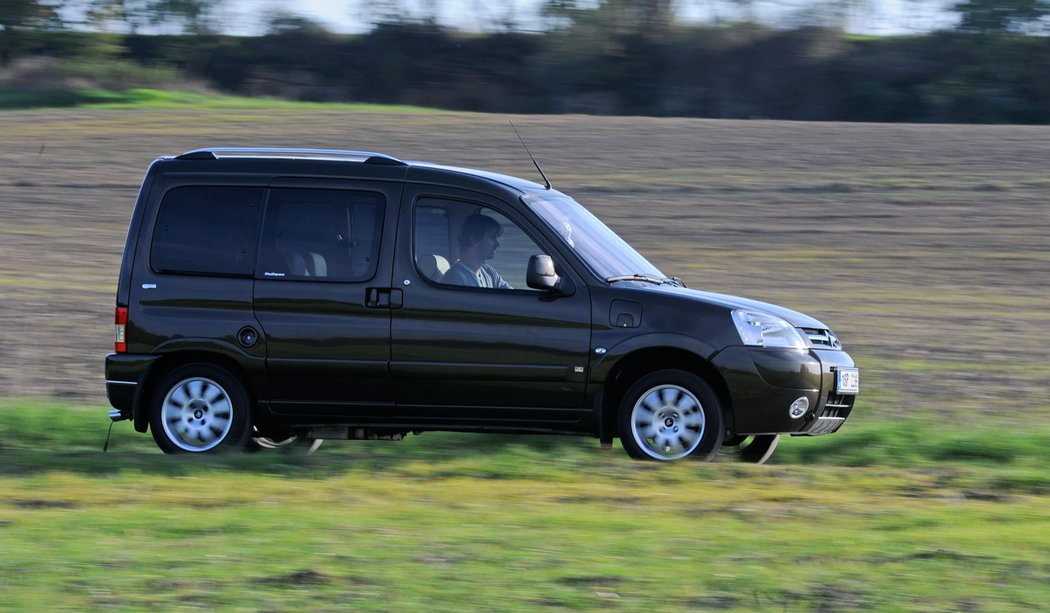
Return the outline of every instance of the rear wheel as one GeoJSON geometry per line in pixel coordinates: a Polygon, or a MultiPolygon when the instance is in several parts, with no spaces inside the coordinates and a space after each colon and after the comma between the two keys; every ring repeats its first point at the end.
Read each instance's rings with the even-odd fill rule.
{"type": "Polygon", "coordinates": [[[150,430],[158,446],[166,453],[199,453],[243,449],[250,430],[251,419],[248,397],[239,380],[222,367],[201,363],[187,365],[177,368],[163,378],[156,387],[151,401],[150,416],[150,430]]]}
{"type": "Polygon", "coordinates": [[[668,461],[691,457],[705,461],[710,460],[720,447],[724,435],[722,410],[716,395],[707,383],[692,373],[675,369],[655,371],[643,377],[630,387],[621,402],[618,415],[618,428],[623,447],[632,458],[645,460],[668,461]]]}

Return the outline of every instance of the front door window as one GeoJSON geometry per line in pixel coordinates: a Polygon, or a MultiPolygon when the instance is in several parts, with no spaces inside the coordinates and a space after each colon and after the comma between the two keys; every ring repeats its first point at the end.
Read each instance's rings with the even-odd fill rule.
{"type": "Polygon", "coordinates": [[[530,256],[545,253],[517,224],[493,209],[480,205],[452,200],[425,198],[418,202],[415,211],[414,253],[419,273],[437,284],[496,290],[512,290],[535,291],[526,286],[526,273],[530,256]]]}

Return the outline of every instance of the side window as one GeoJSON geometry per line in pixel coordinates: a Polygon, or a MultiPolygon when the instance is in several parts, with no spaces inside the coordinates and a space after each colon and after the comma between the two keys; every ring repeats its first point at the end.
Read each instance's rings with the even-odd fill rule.
{"type": "Polygon", "coordinates": [[[192,186],[172,189],[164,195],[159,211],[150,252],[150,262],[154,271],[161,272],[232,276],[249,276],[253,273],[257,238],[264,190],[260,188],[192,186]]]}
{"type": "Polygon", "coordinates": [[[275,278],[357,282],[369,280],[374,276],[378,262],[385,198],[379,193],[361,191],[289,188],[271,190],[264,221],[258,275],[262,278],[275,278]]]}
{"type": "Polygon", "coordinates": [[[423,198],[416,202],[414,213],[414,254],[419,272],[434,282],[447,285],[501,289],[532,290],[526,286],[527,265],[531,256],[544,253],[519,226],[503,215],[488,207],[471,203],[433,198],[423,198]]]}

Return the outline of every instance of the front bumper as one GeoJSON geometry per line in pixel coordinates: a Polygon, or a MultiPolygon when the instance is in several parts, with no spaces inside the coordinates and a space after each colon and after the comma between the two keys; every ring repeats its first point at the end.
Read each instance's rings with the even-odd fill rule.
{"type": "Polygon", "coordinates": [[[843,395],[835,393],[836,369],[856,366],[851,358],[846,352],[835,350],[808,350],[772,349],[739,346],[727,348],[716,355],[712,362],[722,375],[727,385],[732,407],[732,429],[737,435],[769,434],[820,435],[837,431],[849,416],[857,395],[843,395]],[[788,410],[792,403],[804,396],[808,401],[809,409],[798,418],[791,418],[788,410]]]}

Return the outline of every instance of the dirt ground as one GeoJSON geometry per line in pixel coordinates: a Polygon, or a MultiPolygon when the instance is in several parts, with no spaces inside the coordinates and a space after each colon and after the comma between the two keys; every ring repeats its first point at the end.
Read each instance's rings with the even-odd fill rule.
{"type": "MultiPolygon", "coordinates": [[[[833,327],[860,364],[866,409],[895,415],[919,411],[945,412],[962,419],[992,411],[1011,420],[1050,420],[1050,310],[1046,309],[1050,277],[1050,127],[853,124],[521,115],[513,118],[555,186],[582,201],[667,274],[681,276],[689,286],[772,301],[807,312],[833,327]]],[[[207,146],[279,146],[378,150],[400,157],[484,168],[534,179],[535,172],[504,117],[485,115],[252,109],[164,111],[68,110],[0,113],[0,359],[0,396],[47,396],[104,408],[103,357],[111,349],[114,291],[125,234],[139,181],[152,158],[207,146]]]]}

